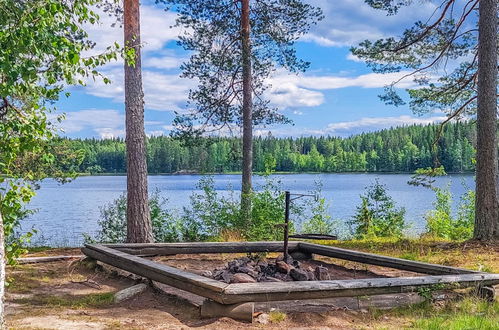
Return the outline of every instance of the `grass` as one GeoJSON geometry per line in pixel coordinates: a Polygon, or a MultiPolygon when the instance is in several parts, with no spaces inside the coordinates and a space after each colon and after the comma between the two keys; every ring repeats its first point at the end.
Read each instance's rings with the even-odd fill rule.
{"type": "Polygon", "coordinates": [[[380,254],[406,259],[464,268],[488,272],[499,273],[499,244],[495,244],[488,245],[471,241],[453,241],[430,239],[425,238],[421,239],[393,238],[379,238],[367,240],[329,241],[313,241],[316,243],[380,254]]]}
{"type": "Polygon", "coordinates": [[[287,315],[285,313],[275,310],[269,312],[269,321],[272,323],[279,323],[285,321],[287,315]]]}
{"type": "MultiPolygon", "coordinates": [[[[388,310],[370,308],[366,314],[356,314],[360,322],[355,324],[358,328],[393,329],[463,329],[499,329],[499,301],[487,302],[472,295],[461,292],[459,299],[431,302],[431,292],[420,292],[421,296],[426,296],[427,300],[420,304],[388,310]]],[[[322,244],[403,258],[409,260],[414,260],[499,273],[499,245],[486,245],[474,242],[453,242],[442,240],[426,239],[383,239],[336,241],[313,241],[322,244]]],[[[99,293],[85,295],[74,295],[52,296],[36,294],[29,298],[18,298],[16,302],[44,308],[49,307],[55,308],[60,307],[78,309],[90,307],[105,307],[111,304],[113,300],[113,293],[99,293]]],[[[9,292],[28,292],[34,288],[44,286],[47,282],[56,283],[61,282],[60,274],[50,267],[40,269],[40,265],[21,265],[13,268],[15,280],[8,289],[9,292]]],[[[269,322],[276,324],[282,323],[287,324],[291,318],[281,311],[271,311],[269,315],[269,322]]],[[[224,238],[230,240],[239,240],[237,233],[227,232],[224,238]]],[[[47,250],[46,253],[55,253],[59,250],[47,250]]],[[[227,259],[234,257],[227,255],[227,259]]]]}
{"type": "Polygon", "coordinates": [[[105,293],[100,293],[84,295],[66,295],[62,296],[46,295],[38,295],[28,298],[24,298],[14,299],[13,302],[21,304],[39,305],[49,307],[65,307],[77,309],[92,307],[101,307],[112,304],[114,297],[114,292],[107,292],[105,293]]]}
{"type": "Polygon", "coordinates": [[[21,293],[28,293],[37,288],[56,279],[60,276],[56,271],[51,269],[47,269],[41,270],[30,265],[19,265],[14,268],[14,273],[7,277],[8,287],[8,292],[21,293]]]}
{"type": "MultiPolygon", "coordinates": [[[[398,329],[403,328],[437,330],[443,329],[460,330],[471,329],[494,330],[499,329],[499,301],[488,302],[471,295],[466,295],[459,299],[443,302],[432,302],[428,300],[418,305],[398,308],[389,311],[383,310],[370,309],[365,321],[371,326],[377,329],[398,329]],[[390,322],[385,321],[388,316],[390,322]]],[[[425,238],[420,239],[380,238],[379,239],[338,241],[313,241],[321,244],[385,255],[406,259],[465,268],[488,272],[499,273],[499,245],[495,244],[488,245],[471,241],[463,241],[459,242],[425,238]]],[[[422,296],[430,297],[431,293],[421,292],[422,296]]]]}
{"type": "Polygon", "coordinates": [[[465,298],[448,301],[441,304],[433,303],[426,301],[420,304],[396,309],[389,311],[371,311],[371,315],[373,315],[376,322],[381,321],[381,316],[389,315],[394,318],[407,321],[406,328],[421,329],[460,329],[499,329],[499,302],[488,302],[472,296],[463,297],[465,298]]]}

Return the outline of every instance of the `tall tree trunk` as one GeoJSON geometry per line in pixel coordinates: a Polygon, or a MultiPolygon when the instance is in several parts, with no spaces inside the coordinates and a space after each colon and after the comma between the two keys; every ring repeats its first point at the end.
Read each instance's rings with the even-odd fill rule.
{"type": "Polygon", "coordinates": [[[0,329],[5,329],[4,316],[4,307],[5,285],[5,280],[6,276],[5,271],[6,271],[5,266],[6,261],[5,250],[5,243],[4,228],[3,219],[0,211],[0,329]]]}
{"type": "Polygon", "coordinates": [[[141,70],[140,19],[139,0],[124,0],[124,35],[125,47],[135,48],[135,60],[133,64],[125,60],[125,101],[126,123],[126,146],[127,168],[127,242],[153,242],[153,238],[148,199],[146,152],[145,147],[144,116],[144,107],[141,70]]]}
{"type": "Polygon", "coordinates": [[[478,240],[499,240],[499,211],[498,188],[497,137],[497,51],[497,0],[480,0],[479,7],[479,37],[478,60],[478,89],[477,128],[476,183],[476,206],[474,238],[478,240]]]}
{"type": "Polygon", "coordinates": [[[249,16],[250,10],[250,0],[241,0],[242,5],[241,20],[242,53],[243,77],[243,102],[242,106],[243,126],[243,133],[242,138],[243,148],[242,171],[241,212],[242,211],[243,220],[247,222],[251,221],[251,211],[252,175],[253,153],[253,136],[252,113],[252,71],[251,54],[250,31],[250,20],[249,16]]]}

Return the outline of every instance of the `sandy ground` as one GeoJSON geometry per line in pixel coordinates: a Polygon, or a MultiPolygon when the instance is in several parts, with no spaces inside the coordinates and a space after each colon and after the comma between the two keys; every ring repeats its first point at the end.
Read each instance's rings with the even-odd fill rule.
{"type": "MultiPolygon", "coordinates": [[[[108,270],[99,270],[77,261],[65,261],[24,265],[8,269],[8,277],[13,283],[8,287],[6,303],[7,324],[10,329],[181,329],[196,328],[219,329],[304,329],[337,329],[370,328],[374,327],[369,311],[373,306],[384,307],[395,304],[404,304],[418,300],[417,295],[407,296],[395,295],[373,298],[364,297],[356,298],[339,298],[335,300],[317,301],[258,304],[255,311],[271,316],[263,318],[259,316],[253,324],[238,322],[228,318],[210,319],[206,320],[199,317],[199,298],[166,286],[154,289],[150,287],[143,293],[125,302],[113,303],[111,294],[141,281],[134,276],[128,277],[114,274],[108,270]],[[274,311],[281,311],[285,313],[283,321],[283,315],[274,311]]],[[[325,258],[313,263],[320,263],[328,268],[332,277],[338,279],[407,275],[411,273],[390,270],[351,263],[342,265],[335,260],[325,258]]],[[[229,255],[202,255],[192,256],[156,257],[155,260],[181,269],[192,270],[214,269],[223,265],[234,257],[229,255]]],[[[400,319],[395,320],[386,316],[382,321],[384,326],[390,328],[400,328],[403,324],[400,319]]],[[[78,250],[50,251],[50,255],[60,255],[81,254],[78,250]]]]}

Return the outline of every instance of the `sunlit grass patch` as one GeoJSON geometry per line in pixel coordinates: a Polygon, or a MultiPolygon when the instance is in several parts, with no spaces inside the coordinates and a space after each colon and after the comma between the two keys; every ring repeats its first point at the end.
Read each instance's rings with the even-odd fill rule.
{"type": "Polygon", "coordinates": [[[79,309],[79,308],[98,307],[109,305],[114,301],[114,292],[107,292],[105,293],[100,293],[84,295],[67,295],[61,296],[45,295],[36,295],[30,298],[22,298],[12,300],[16,303],[53,307],[65,307],[79,309]]]}
{"type": "Polygon", "coordinates": [[[287,316],[286,314],[280,311],[274,310],[269,312],[269,321],[273,323],[279,323],[285,321],[285,320],[287,316]]]}
{"type": "Polygon", "coordinates": [[[407,308],[405,311],[401,309],[395,312],[410,316],[414,318],[411,327],[418,329],[499,329],[499,302],[489,302],[473,297],[468,297],[458,300],[446,302],[442,308],[429,303],[420,304],[417,308],[411,310],[407,308]]]}
{"type": "Polygon", "coordinates": [[[314,243],[333,246],[341,248],[357,250],[396,257],[411,260],[426,262],[489,272],[494,272],[499,273],[499,250],[497,247],[484,245],[474,242],[463,241],[459,242],[440,239],[426,238],[417,239],[399,238],[374,238],[361,240],[331,241],[312,241],[314,243]]]}

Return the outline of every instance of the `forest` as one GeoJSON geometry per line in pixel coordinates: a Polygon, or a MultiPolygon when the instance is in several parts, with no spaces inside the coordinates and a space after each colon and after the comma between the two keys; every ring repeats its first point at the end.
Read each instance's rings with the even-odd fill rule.
{"type": "MultiPolygon", "coordinates": [[[[417,169],[434,166],[436,161],[450,173],[466,172],[474,170],[476,131],[475,125],[470,122],[447,123],[440,134],[441,126],[437,124],[405,126],[356,135],[346,138],[328,136],[289,138],[278,138],[270,136],[255,138],[253,150],[255,171],[262,172],[270,167],[279,172],[412,172],[417,169]]],[[[148,170],[150,174],[169,173],[216,173],[239,172],[241,168],[241,139],[234,137],[215,137],[199,139],[194,145],[186,145],[180,140],[165,136],[148,137],[147,144],[147,158],[148,170]]],[[[124,139],[63,139],[58,143],[68,143],[73,150],[81,150],[84,158],[76,171],[82,173],[126,173],[125,144],[124,139]]]]}

